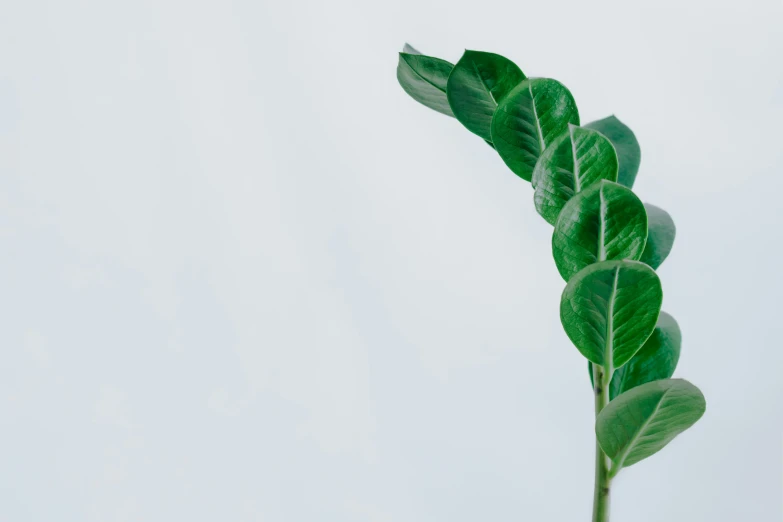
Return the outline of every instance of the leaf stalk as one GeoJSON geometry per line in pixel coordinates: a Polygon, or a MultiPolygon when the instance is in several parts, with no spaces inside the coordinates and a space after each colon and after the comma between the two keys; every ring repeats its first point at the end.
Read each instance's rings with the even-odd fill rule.
{"type": "MultiPolygon", "coordinates": [[[[595,481],[594,485],[593,522],[609,522],[611,481],[610,466],[611,462],[596,439],[595,481]]],[[[595,399],[595,412],[596,418],[601,411],[609,402],[609,385],[611,376],[606,368],[593,363],[593,376],[595,399]]]]}

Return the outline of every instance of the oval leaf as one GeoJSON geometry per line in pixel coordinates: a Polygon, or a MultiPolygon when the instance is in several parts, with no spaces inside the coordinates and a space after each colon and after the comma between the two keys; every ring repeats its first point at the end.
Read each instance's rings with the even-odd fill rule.
{"type": "Polygon", "coordinates": [[[466,50],[450,74],[447,85],[447,98],[454,115],[467,129],[486,140],[491,141],[491,120],[499,101],[526,78],[518,66],[504,57],[493,53],[466,50]]]}
{"type": "Polygon", "coordinates": [[[618,163],[617,155],[610,141],[597,131],[569,125],[568,131],[563,134],[544,150],[537,162],[532,177],[532,183],[535,189],[534,200],[537,212],[549,222],[554,225],[561,210],[574,195],[600,180],[617,181],[618,163]]]}
{"type": "Polygon", "coordinates": [[[452,64],[444,60],[419,54],[400,52],[397,71],[397,78],[401,86],[412,98],[426,106],[448,116],[454,116],[449,106],[446,94],[446,87],[448,78],[453,68],[452,64]]]}
{"type": "Polygon", "coordinates": [[[555,80],[540,78],[525,80],[510,92],[499,104],[491,123],[491,139],[501,157],[510,169],[519,176],[530,181],[536,163],[543,150],[568,128],[568,123],[579,125],[579,114],[574,100],[568,89],[555,80]]]}
{"type": "Polygon", "coordinates": [[[560,316],[567,335],[577,348],[588,360],[605,368],[607,375],[627,363],[645,343],[654,330],[662,302],[662,288],[657,274],[647,265],[634,261],[604,261],[589,266],[574,276],[567,285],[561,297],[560,316]]]}
{"type": "Polygon", "coordinates": [[[596,434],[600,445],[604,451],[613,461],[611,476],[615,475],[621,468],[630,466],[658,452],[675,437],[697,422],[706,411],[706,403],[703,395],[699,389],[687,381],[680,379],[669,379],[646,383],[622,394],[612,401],[601,411],[596,420],[596,434]]]}
{"type": "Polygon", "coordinates": [[[552,242],[554,259],[560,274],[567,281],[576,273],[585,267],[598,261],[623,259],[638,260],[641,256],[644,249],[647,235],[647,218],[643,204],[630,189],[609,181],[599,181],[585,189],[568,201],[561,211],[555,224],[552,242]]]}
{"type": "MultiPolygon", "coordinates": [[[[629,362],[614,372],[610,386],[610,400],[622,393],[642,384],[658,380],[670,378],[673,374],[680,356],[681,342],[681,331],[675,319],[666,312],[661,311],[655,328],[652,334],[642,347],[629,362]]],[[[591,382],[594,386],[593,380],[592,363],[588,363],[591,382]]]]}
{"type": "Polygon", "coordinates": [[[610,386],[610,399],[613,399],[623,393],[643,384],[654,381],[670,378],[673,374],[680,356],[681,340],[681,331],[675,319],[670,315],[662,311],[652,334],[642,347],[629,362],[615,371],[610,386]]]}
{"type": "Polygon", "coordinates": [[[649,265],[654,269],[658,268],[668,256],[672,249],[676,233],[676,227],[670,215],[662,209],[651,204],[645,203],[645,207],[648,218],[648,236],[646,245],[640,260],[649,265]]]}
{"type": "Polygon", "coordinates": [[[617,152],[619,161],[619,167],[618,182],[623,185],[632,188],[640,165],[641,157],[641,151],[637,140],[633,132],[623,123],[613,115],[609,117],[589,123],[584,126],[598,131],[608,138],[613,144],[617,152]]]}

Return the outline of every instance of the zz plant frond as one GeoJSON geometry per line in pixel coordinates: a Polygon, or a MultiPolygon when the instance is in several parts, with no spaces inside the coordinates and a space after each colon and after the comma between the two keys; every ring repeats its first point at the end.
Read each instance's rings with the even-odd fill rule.
{"type": "Polygon", "coordinates": [[[674,222],[666,211],[641,201],[632,190],[640,162],[640,148],[632,131],[613,115],[581,126],[576,102],[566,86],[550,78],[528,78],[516,64],[497,54],[467,50],[456,64],[421,54],[407,44],[399,57],[397,77],[402,88],[417,102],[454,118],[493,147],[512,172],[533,185],[535,210],[554,227],[551,246],[555,264],[566,285],[561,297],[560,318],[567,336],[587,360],[595,401],[596,466],[594,490],[593,522],[608,522],[611,480],[622,470],[656,453],[701,418],[707,405],[700,390],[686,380],[672,378],[680,353],[681,335],[676,319],[661,310],[663,291],[656,271],[671,251],[675,235],[674,222]]]}

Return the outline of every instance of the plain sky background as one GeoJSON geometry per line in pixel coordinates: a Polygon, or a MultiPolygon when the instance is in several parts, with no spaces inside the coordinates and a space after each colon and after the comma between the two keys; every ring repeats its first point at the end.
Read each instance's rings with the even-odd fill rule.
{"type": "Polygon", "coordinates": [[[550,228],[534,211],[531,186],[512,174],[493,151],[453,120],[429,110],[407,97],[395,80],[397,53],[405,42],[455,63],[465,48],[498,52],[516,61],[527,75],[555,77],[572,89],[584,123],[614,113],[637,133],[644,156],[635,189],[642,199],[669,210],[679,229],[673,253],[661,268],[666,310],[679,320],[685,340],[677,374],[701,386],[709,402],[705,418],[656,456],[620,473],[614,487],[613,520],[620,522],[779,522],[783,513],[783,387],[781,249],[783,169],[783,2],[777,1],[619,2],[317,1],[0,1],[0,479],[0,522],[160,521],[371,522],[588,521],[592,498],[593,438],[592,399],[584,360],[562,332],[557,311],[563,284],[550,257],[550,228]]]}

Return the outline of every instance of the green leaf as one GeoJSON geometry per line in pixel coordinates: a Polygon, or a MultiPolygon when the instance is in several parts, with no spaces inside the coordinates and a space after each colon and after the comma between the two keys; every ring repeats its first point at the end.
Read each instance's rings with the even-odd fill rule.
{"type": "Polygon", "coordinates": [[[662,311],[659,316],[654,331],[642,347],[628,363],[615,371],[610,386],[610,399],[613,399],[621,394],[645,383],[670,378],[673,374],[680,356],[681,340],[681,331],[675,319],[670,315],[662,311]]]}
{"type": "Polygon", "coordinates": [[[648,203],[644,203],[648,218],[648,236],[646,245],[640,260],[649,265],[656,270],[668,256],[672,249],[676,233],[676,227],[670,215],[665,210],[648,203]]]}
{"type": "Polygon", "coordinates": [[[618,161],[616,153],[610,141],[598,132],[568,124],[568,130],[547,147],[538,159],[532,177],[532,183],[535,190],[534,200],[537,211],[551,224],[555,224],[560,211],[573,196],[601,179],[616,181],[618,173],[618,161]]]}
{"type": "Polygon", "coordinates": [[[579,125],[579,114],[574,100],[568,89],[555,80],[540,78],[526,80],[513,89],[499,104],[491,122],[491,139],[502,159],[513,172],[524,179],[530,181],[536,163],[543,150],[568,128],[568,123],[579,125]]]}
{"type": "Polygon", "coordinates": [[[618,182],[632,189],[638,171],[641,159],[641,151],[637,140],[632,130],[613,115],[609,117],[589,123],[585,127],[599,131],[612,142],[617,152],[619,161],[619,167],[618,182]]]}
{"type": "MultiPolygon", "coordinates": [[[[419,54],[417,50],[416,53],[400,52],[397,71],[397,78],[401,86],[412,98],[426,106],[448,116],[454,116],[449,106],[446,94],[446,87],[448,78],[453,68],[452,64],[444,60],[419,54]]],[[[406,44],[406,50],[413,49],[406,44]]]]}
{"type": "Polygon", "coordinates": [[[677,436],[697,422],[706,411],[706,402],[700,390],[689,382],[681,379],[668,379],[646,383],[622,394],[608,404],[598,415],[596,421],[596,433],[600,446],[613,462],[611,477],[621,469],[632,465],[658,452],[677,436]]]}
{"type": "MultiPolygon", "coordinates": [[[[681,331],[675,319],[666,312],[661,311],[654,331],[642,347],[629,362],[614,372],[609,389],[611,399],[639,385],[658,380],[670,378],[673,374],[680,356],[681,340],[681,331]]],[[[592,363],[588,363],[591,381],[592,384],[592,363]]]]}
{"type": "Polygon", "coordinates": [[[565,332],[577,348],[588,360],[605,368],[607,375],[627,363],[645,343],[654,330],[662,302],[662,288],[657,274],[648,265],[635,261],[604,261],[589,266],[578,273],[569,281],[561,297],[560,316],[565,332]]]}
{"type": "Polygon", "coordinates": [[[518,66],[504,57],[493,53],[466,50],[450,74],[447,85],[447,96],[449,104],[456,118],[469,130],[486,140],[491,141],[491,121],[498,104],[509,92],[526,78],[518,66]]]}
{"type": "Polygon", "coordinates": [[[639,260],[644,249],[647,235],[647,218],[643,204],[631,190],[616,183],[603,180],[595,183],[580,192],[565,204],[555,224],[552,242],[554,259],[560,273],[566,281],[583,268],[598,261],[618,259],[639,260]]]}

